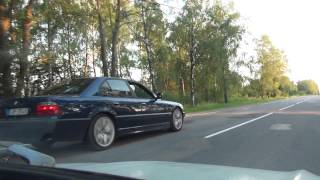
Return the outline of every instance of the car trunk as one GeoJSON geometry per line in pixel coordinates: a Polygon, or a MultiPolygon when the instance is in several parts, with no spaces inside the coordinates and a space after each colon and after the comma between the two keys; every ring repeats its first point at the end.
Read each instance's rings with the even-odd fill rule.
{"type": "Polygon", "coordinates": [[[50,101],[51,98],[47,97],[29,97],[27,98],[13,98],[5,99],[0,102],[0,117],[6,119],[10,118],[21,119],[25,118],[34,117],[36,116],[35,111],[36,113],[36,107],[39,103],[46,102],[50,101]]]}
{"type": "Polygon", "coordinates": [[[30,143],[37,142],[50,135],[48,132],[52,132],[55,128],[54,119],[58,119],[58,115],[39,115],[37,108],[38,105],[50,103],[55,103],[57,106],[60,101],[59,96],[35,96],[37,97],[17,98],[12,98],[2,99],[0,102],[0,141],[17,141],[26,143],[30,143]]]}

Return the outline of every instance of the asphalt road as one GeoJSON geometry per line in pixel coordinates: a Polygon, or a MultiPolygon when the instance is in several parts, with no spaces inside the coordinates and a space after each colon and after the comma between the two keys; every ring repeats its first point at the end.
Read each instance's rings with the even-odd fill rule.
{"type": "Polygon", "coordinates": [[[273,170],[288,171],[304,169],[314,173],[320,175],[320,97],[316,96],[309,96],[276,101],[255,105],[242,106],[242,107],[219,110],[215,112],[195,114],[188,116],[185,120],[184,128],[180,132],[174,133],[163,131],[135,135],[119,139],[111,148],[105,151],[96,152],[88,150],[84,145],[78,143],[72,144],[57,144],[50,150],[45,152],[55,157],[58,163],[91,162],[106,162],[150,160],[157,161],[167,161],[199,163],[263,169],[273,170]]]}

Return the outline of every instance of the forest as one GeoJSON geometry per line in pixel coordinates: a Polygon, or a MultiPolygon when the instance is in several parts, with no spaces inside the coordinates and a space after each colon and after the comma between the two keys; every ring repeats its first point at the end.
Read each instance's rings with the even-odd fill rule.
{"type": "Polygon", "coordinates": [[[252,40],[247,39],[248,29],[241,19],[241,14],[235,10],[233,3],[225,4],[218,0],[213,1],[199,0],[185,0],[182,8],[170,5],[169,1],[149,0],[0,0],[0,97],[16,97],[34,96],[43,90],[62,82],[77,78],[103,76],[118,77],[140,81],[155,92],[162,92],[165,99],[180,101],[194,106],[204,102],[228,102],[230,98],[243,97],[268,98],[319,93],[317,84],[312,80],[305,80],[294,82],[287,76],[289,70],[287,58],[284,51],[276,47],[267,34],[252,40]],[[245,55],[243,45],[245,41],[255,50],[251,55],[245,55]]]}

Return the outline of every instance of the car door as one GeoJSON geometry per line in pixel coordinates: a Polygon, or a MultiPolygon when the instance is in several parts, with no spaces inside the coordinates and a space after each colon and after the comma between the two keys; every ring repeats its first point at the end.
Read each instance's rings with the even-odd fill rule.
{"type": "Polygon", "coordinates": [[[159,104],[156,99],[153,93],[147,89],[147,88],[140,84],[135,82],[129,82],[130,87],[134,93],[134,97],[135,95],[137,100],[141,105],[141,113],[140,111],[141,116],[141,120],[142,120],[144,125],[162,124],[168,122],[168,118],[164,116],[168,116],[169,114],[164,107],[159,104]]]}
{"type": "Polygon", "coordinates": [[[139,114],[141,111],[141,107],[140,102],[134,100],[133,92],[132,91],[129,86],[127,81],[126,80],[114,79],[106,79],[101,85],[99,90],[99,94],[103,100],[110,102],[112,102],[112,107],[116,112],[117,125],[120,131],[123,130],[129,130],[136,127],[142,126],[143,124],[139,118],[138,119],[139,114]]]}

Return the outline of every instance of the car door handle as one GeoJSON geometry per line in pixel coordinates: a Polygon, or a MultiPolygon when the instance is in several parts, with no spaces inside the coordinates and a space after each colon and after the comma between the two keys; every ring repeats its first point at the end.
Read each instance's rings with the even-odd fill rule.
{"type": "Polygon", "coordinates": [[[117,106],[117,105],[121,105],[119,104],[121,103],[117,102],[112,103],[117,106]]]}
{"type": "Polygon", "coordinates": [[[148,103],[141,103],[142,105],[146,105],[148,103]]]}

